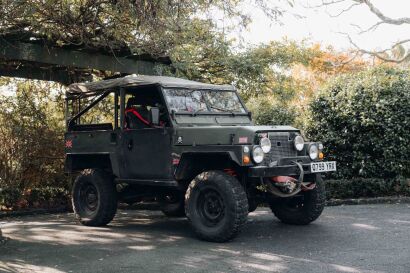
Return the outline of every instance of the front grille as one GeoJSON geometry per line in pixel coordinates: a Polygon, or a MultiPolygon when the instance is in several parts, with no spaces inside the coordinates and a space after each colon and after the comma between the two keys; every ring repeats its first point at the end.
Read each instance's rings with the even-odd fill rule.
{"type": "Polygon", "coordinates": [[[297,156],[297,152],[295,148],[294,149],[293,141],[290,137],[290,133],[288,132],[272,132],[268,133],[272,146],[271,151],[267,154],[265,156],[264,161],[261,163],[268,166],[271,162],[276,161],[280,158],[287,157],[295,157],[297,156]]]}

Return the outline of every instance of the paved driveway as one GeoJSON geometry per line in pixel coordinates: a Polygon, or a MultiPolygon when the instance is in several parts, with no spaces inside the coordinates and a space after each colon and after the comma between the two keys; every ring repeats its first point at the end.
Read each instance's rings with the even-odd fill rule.
{"type": "Polygon", "coordinates": [[[91,228],[76,224],[72,214],[34,216],[10,219],[1,223],[4,235],[11,238],[6,244],[0,247],[0,271],[9,272],[184,272],[362,272],[410,272],[410,206],[405,204],[399,205],[371,205],[328,207],[320,219],[313,224],[304,227],[284,225],[277,221],[268,209],[262,208],[250,214],[248,224],[241,234],[233,242],[222,244],[204,242],[196,239],[185,219],[168,219],[159,212],[143,211],[120,211],[112,224],[105,228],[91,228]]]}

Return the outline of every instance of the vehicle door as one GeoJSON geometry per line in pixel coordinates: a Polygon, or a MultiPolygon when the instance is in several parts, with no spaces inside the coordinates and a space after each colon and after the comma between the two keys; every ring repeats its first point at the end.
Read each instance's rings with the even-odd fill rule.
{"type": "MultiPolygon", "coordinates": [[[[122,126],[121,133],[121,151],[122,163],[120,167],[122,178],[137,179],[168,179],[172,178],[172,162],[171,155],[172,129],[169,122],[162,122],[162,125],[143,128],[130,128],[126,126],[122,126]]],[[[159,88],[150,90],[142,89],[136,90],[133,92],[140,92],[137,96],[152,96],[153,92],[160,92],[159,88]]],[[[156,101],[146,100],[143,97],[140,101],[149,105],[148,107],[157,105],[156,101]]],[[[160,95],[155,99],[162,103],[160,95]]],[[[166,111],[165,108],[161,111],[166,111]]]]}

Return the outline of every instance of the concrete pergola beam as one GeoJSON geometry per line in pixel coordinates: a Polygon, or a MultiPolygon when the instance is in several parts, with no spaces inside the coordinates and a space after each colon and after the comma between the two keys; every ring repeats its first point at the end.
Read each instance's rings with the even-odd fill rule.
{"type": "Polygon", "coordinates": [[[91,53],[75,50],[47,46],[39,44],[14,41],[9,41],[4,39],[0,39],[0,59],[11,61],[28,62],[39,66],[43,65],[53,69],[45,69],[36,71],[22,67],[23,68],[9,69],[0,67],[0,75],[60,81],[65,83],[70,80],[70,75],[61,68],[91,69],[104,71],[119,72],[125,74],[133,74],[156,75],[156,67],[161,63],[153,61],[136,60],[131,57],[119,57],[98,53],[91,53]],[[56,71],[55,67],[59,67],[56,71]]]}
{"type": "Polygon", "coordinates": [[[51,81],[59,82],[63,84],[68,85],[72,83],[78,81],[76,75],[70,75],[70,72],[66,70],[57,70],[51,67],[49,68],[43,68],[29,67],[21,66],[14,68],[2,68],[0,64],[0,76],[13,77],[32,79],[51,81]]]}

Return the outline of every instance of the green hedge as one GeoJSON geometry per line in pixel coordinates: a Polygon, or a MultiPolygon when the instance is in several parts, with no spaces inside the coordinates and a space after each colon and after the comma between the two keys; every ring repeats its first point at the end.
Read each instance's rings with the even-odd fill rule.
{"type": "Polygon", "coordinates": [[[369,178],[352,178],[354,179],[331,180],[325,180],[326,188],[327,199],[337,199],[364,198],[391,196],[410,196],[410,179],[401,178],[391,179],[369,178]]]}
{"type": "Polygon", "coordinates": [[[369,177],[392,178],[399,176],[410,177],[410,71],[391,68],[381,67],[364,72],[340,76],[330,82],[310,104],[310,111],[306,132],[309,138],[323,142],[325,146],[325,151],[328,160],[338,160],[338,170],[333,178],[369,177]]]}

